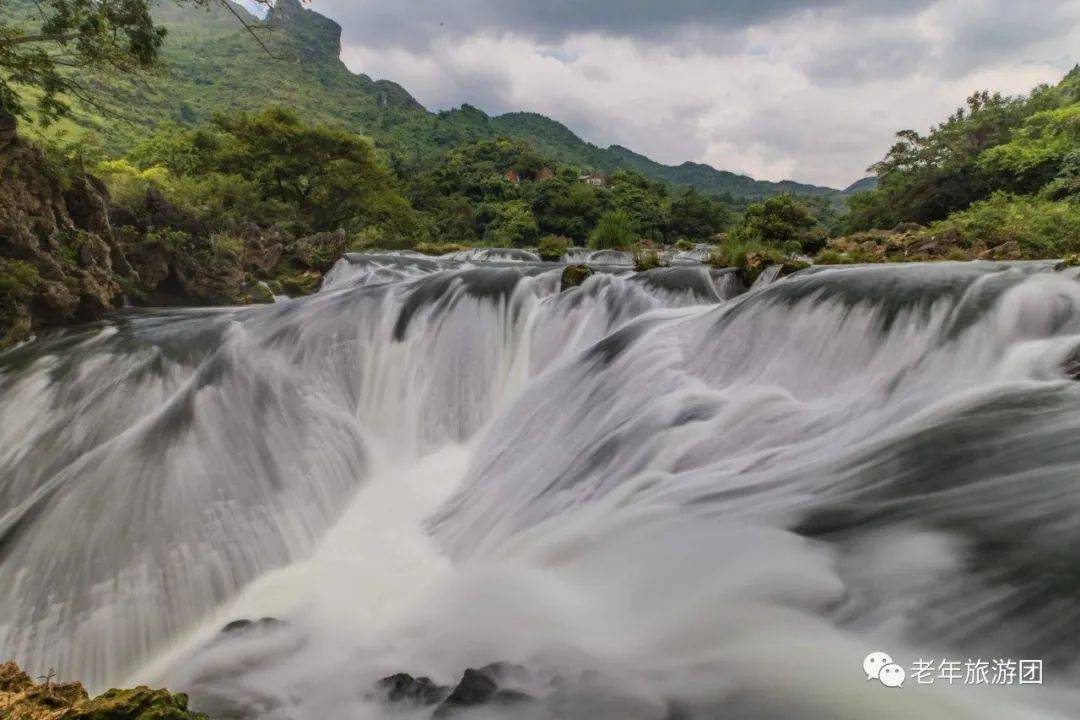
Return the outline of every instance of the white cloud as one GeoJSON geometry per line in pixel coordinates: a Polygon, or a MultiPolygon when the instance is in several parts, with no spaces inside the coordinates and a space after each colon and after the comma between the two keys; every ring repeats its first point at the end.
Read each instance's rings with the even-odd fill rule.
{"type": "Polygon", "coordinates": [[[1080,46],[1080,0],[1049,3],[1038,14],[1010,0],[940,0],[902,14],[853,13],[850,6],[791,12],[742,28],[702,26],[689,33],[649,39],[622,32],[567,32],[557,40],[516,28],[432,37],[428,45],[367,44],[346,25],[344,60],[353,70],[398,81],[429,108],[442,109],[468,102],[493,113],[524,109],[552,116],[597,145],[620,144],[664,162],[697,161],[762,179],[792,179],[842,187],[864,174],[864,169],[883,155],[897,129],[924,129],[948,115],[974,89],[988,88],[1009,93],[1025,92],[1039,82],[1055,82],[1077,59],[1075,49],[1080,46]]]}

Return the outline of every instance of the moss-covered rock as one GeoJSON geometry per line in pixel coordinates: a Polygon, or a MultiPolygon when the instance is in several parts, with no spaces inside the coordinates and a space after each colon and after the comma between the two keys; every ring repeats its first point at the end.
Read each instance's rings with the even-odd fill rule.
{"type": "Polygon", "coordinates": [[[209,720],[207,716],[188,710],[188,697],[183,694],[174,694],[164,690],[154,690],[147,687],[138,687],[130,690],[111,690],[96,698],[77,704],[66,713],[61,716],[62,720],[209,720]]]}
{"type": "Polygon", "coordinates": [[[660,267],[666,265],[658,251],[652,248],[646,247],[641,247],[635,251],[634,256],[635,270],[640,272],[660,267]]]}
{"type": "Polygon", "coordinates": [[[292,297],[307,295],[314,293],[319,289],[322,281],[322,274],[316,270],[311,270],[303,272],[289,275],[279,278],[279,282],[283,293],[292,297]]]}
{"type": "Polygon", "coordinates": [[[1080,267],[1080,254],[1075,253],[1064,256],[1060,262],[1056,264],[1055,269],[1057,271],[1061,271],[1069,268],[1080,267]]]}
{"type": "Polygon", "coordinates": [[[7,720],[209,720],[208,716],[188,710],[188,696],[142,687],[124,690],[111,690],[91,700],[80,682],[56,683],[48,679],[37,684],[14,663],[0,664],[0,718],[7,720]]]}
{"type": "Polygon", "coordinates": [[[560,287],[562,291],[579,286],[587,279],[593,275],[594,271],[588,265],[569,265],[563,270],[560,287]]]}
{"type": "Polygon", "coordinates": [[[468,246],[452,243],[419,243],[412,249],[422,254],[432,256],[439,256],[460,251],[469,250],[468,246]]]}

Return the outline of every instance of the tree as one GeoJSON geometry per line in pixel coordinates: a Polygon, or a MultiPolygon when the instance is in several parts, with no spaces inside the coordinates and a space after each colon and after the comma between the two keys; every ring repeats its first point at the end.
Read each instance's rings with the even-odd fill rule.
{"type": "Polygon", "coordinates": [[[271,108],[258,113],[216,117],[211,127],[187,132],[168,128],[162,136],[143,142],[131,156],[143,168],[158,166],[168,170],[186,205],[212,206],[229,197],[224,188],[243,188],[244,192],[231,195],[246,205],[231,204],[220,209],[221,220],[265,222],[277,220],[294,225],[297,232],[321,232],[344,228],[356,231],[374,224],[403,228],[416,221],[407,201],[397,192],[397,182],[367,139],[347,132],[304,124],[296,114],[283,108],[271,108]]]}
{"type": "Polygon", "coordinates": [[[731,222],[731,213],[724,205],[699,193],[695,188],[691,187],[678,193],[671,201],[667,231],[669,239],[707,240],[726,228],[731,222]]]}
{"type": "MultiPolygon", "coordinates": [[[[167,31],[153,23],[147,0],[39,0],[34,3],[20,2],[14,11],[27,22],[16,25],[0,24],[0,122],[13,123],[16,117],[29,119],[30,113],[22,94],[29,88],[38,94],[37,109],[42,124],[48,124],[70,113],[70,98],[76,98],[94,105],[92,96],[79,80],[80,70],[89,69],[130,73],[149,67],[156,62],[167,31]]],[[[225,0],[188,0],[192,5],[203,6],[220,2],[261,42],[250,24],[225,0]]],[[[273,0],[254,0],[269,7],[273,0]]]]}
{"type": "Polygon", "coordinates": [[[819,250],[824,246],[826,234],[816,218],[807,207],[787,195],[779,195],[768,198],[764,203],[750,205],[737,232],[739,240],[746,242],[758,242],[777,247],[797,243],[804,253],[811,254],[819,250]]]}
{"type": "Polygon", "coordinates": [[[500,205],[493,220],[487,227],[484,240],[490,245],[497,247],[515,247],[535,244],[540,231],[535,219],[528,207],[523,201],[514,201],[500,205]]]}
{"type": "Polygon", "coordinates": [[[638,236],[634,228],[633,218],[624,210],[616,209],[607,212],[602,215],[590,236],[590,245],[597,249],[606,249],[625,248],[630,246],[636,241],[638,236]]]}
{"type": "Polygon", "coordinates": [[[585,242],[599,215],[599,203],[596,189],[578,180],[575,172],[561,174],[541,186],[532,204],[532,210],[543,233],[570,238],[580,244],[585,242]]]}

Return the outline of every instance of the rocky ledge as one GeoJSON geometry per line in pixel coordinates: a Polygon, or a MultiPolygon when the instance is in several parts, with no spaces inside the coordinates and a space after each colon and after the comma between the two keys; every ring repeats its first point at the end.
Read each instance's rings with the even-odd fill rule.
{"type": "Polygon", "coordinates": [[[0,135],[0,349],[29,338],[40,329],[96,320],[125,305],[162,306],[215,306],[273,302],[275,295],[303,296],[319,289],[324,273],[344,254],[348,239],[343,231],[296,238],[283,229],[245,225],[222,232],[151,192],[135,207],[117,207],[101,181],[78,168],[48,159],[40,148],[19,138],[0,135]]]}
{"type": "Polygon", "coordinates": [[[187,696],[143,687],[125,690],[110,690],[95,698],[91,698],[79,682],[57,683],[46,677],[37,684],[13,662],[0,665],[0,719],[7,720],[209,720],[206,716],[189,710],[187,696]]]}

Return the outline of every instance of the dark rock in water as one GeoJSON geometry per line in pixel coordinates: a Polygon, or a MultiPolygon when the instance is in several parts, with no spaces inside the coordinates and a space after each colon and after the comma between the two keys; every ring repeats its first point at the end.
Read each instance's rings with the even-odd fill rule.
{"type": "Polygon", "coordinates": [[[437,704],[444,700],[450,692],[450,687],[436,685],[429,677],[415,678],[407,673],[399,673],[383,679],[378,683],[378,688],[385,692],[387,701],[392,703],[409,702],[421,705],[428,706],[437,704]]]}
{"type": "Polygon", "coordinates": [[[248,619],[239,619],[226,624],[221,631],[222,634],[232,634],[245,633],[254,630],[271,630],[286,626],[287,622],[271,617],[265,617],[257,621],[253,621],[248,619]]]}
{"type": "Polygon", "coordinates": [[[461,709],[485,704],[492,700],[498,691],[498,687],[494,680],[486,674],[471,668],[466,670],[460,682],[435,711],[433,717],[438,718],[450,717],[461,709]]]}
{"type": "Polygon", "coordinates": [[[1080,380],[1080,346],[1072,350],[1062,363],[1062,368],[1066,375],[1072,379],[1076,380],[1080,380]]]}
{"type": "Polygon", "coordinates": [[[564,291],[571,288],[579,286],[588,278],[595,273],[588,265],[569,265],[564,269],[561,279],[561,290],[564,291]]]}
{"type": "Polygon", "coordinates": [[[524,667],[498,662],[476,669],[467,669],[458,685],[435,710],[432,718],[447,718],[466,708],[487,705],[506,706],[535,701],[531,695],[515,689],[500,688],[499,683],[507,680],[520,682],[524,680],[527,673],[524,667]]]}
{"type": "Polygon", "coordinates": [[[377,688],[388,703],[406,703],[428,707],[436,705],[432,718],[448,718],[465,709],[481,706],[506,706],[535,701],[534,697],[517,689],[500,687],[501,683],[519,684],[526,680],[528,674],[525,668],[507,663],[497,662],[478,669],[467,669],[458,684],[452,688],[438,685],[426,677],[415,678],[407,673],[400,673],[384,678],[378,682],[377,688]]]}

